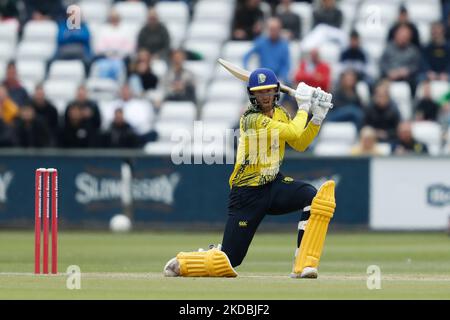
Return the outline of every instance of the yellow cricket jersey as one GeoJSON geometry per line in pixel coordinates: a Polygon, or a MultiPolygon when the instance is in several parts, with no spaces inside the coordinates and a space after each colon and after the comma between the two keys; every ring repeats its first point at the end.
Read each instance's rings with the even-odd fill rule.
{"type": "Polygon", "coordinates": [[[240,118],[240,135],[235,166],[229,180],[230,187],[237,186],[260,186],[268,183],[274,180],[278,173],[284,156],[286,142],[294,149],[298,151],[304,151],[318,134],[320,126],[316,125],[311,122],[306,126],[308,116],[307,112],[299,110],[292,120],[285,109],[277,105],[271,118],[263,114],[257,109],[251,106],[240,118]]]}

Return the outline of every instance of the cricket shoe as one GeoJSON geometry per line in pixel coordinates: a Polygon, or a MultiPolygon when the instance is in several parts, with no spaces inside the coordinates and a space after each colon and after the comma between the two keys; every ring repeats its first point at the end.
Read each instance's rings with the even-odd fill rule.
{"type": "Polygon", "coordinates": [[[309,267],[305,267],[301,273],[302,274],[292,272],[290,275],[291,278],[303,278],[316,279],[318,276],[318,270],[315,268],[309,267]]]}
{"type": "Polygon", "coordinates": [[[175,277],[180,276],[180,266],[178,261],[176,257],[175,257],[171,259],[166,263],[166,264],[163,271],[164,276],[169,277],[175,277]]]}

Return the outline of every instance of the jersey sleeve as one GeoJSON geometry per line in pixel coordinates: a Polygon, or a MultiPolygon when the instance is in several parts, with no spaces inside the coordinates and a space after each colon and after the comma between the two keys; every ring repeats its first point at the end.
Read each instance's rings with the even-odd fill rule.
{"type": "Polygon", "coordinates": [[[243,119],[243,130],[247,132],[252,129],[257,131],[262,130],[269,130],[267,131],[277,130],[278,132],[279,139],[286,141],[292,140],[295,141],[299,139],[302,135],[304,131],[307,120],[308,115],[304,110],[299,110],[294,118],[288,123],[284,123],[279,121],[273,120],[269,117],[257,113],[249,115],[243,119]]]}
{"type": "Polygon", "coordinates": [[[320,129],[320,126],[314,124],[310,121],[307,126],[302,135],[297,139],[293,139],[287,140],[287,142],[294,150],[302,152],[306,150],[306,149],[312,142],[317,135],[320,129]]]}

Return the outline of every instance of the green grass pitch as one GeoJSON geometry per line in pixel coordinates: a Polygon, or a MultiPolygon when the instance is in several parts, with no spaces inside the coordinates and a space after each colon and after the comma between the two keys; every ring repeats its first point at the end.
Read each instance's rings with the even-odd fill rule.
{"type": "Polygon", "coordinates": [[[106,232],[60,232],[59,276],[33,276],[33,256],[34,236],[32,232],[16,232],[2,230],[0,234],[0,299],[246,299],[450,299],[450,237],[444,233],[330,233],[327,237],[319,271],[319,279],[292,279],[288,277],[292,265],[295,239],[296,235],[287,233],[257,233],[243,264],[237,268],[240,277],[232,279],[202,278],[163,278],[162,271],[164,264],[179,251],[195,250],[221,241],[221,233],[137,232],[126,234],[113,234],[106,232]],[[66,289],[66,268],[70,265],[78,265],[81,270],[81,290],[66,289]],[[368,265],[378,265],[381,269],[381,290],[371,290],[366,287],[368,265]]]}

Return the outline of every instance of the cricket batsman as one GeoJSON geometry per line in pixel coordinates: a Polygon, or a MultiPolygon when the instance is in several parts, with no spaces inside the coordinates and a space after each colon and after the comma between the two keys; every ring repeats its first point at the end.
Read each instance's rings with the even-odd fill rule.
{"type": "Polygon", "coordinates": [[[284,155],[286,143],[297,151],[302,152],[309,146],[317,135],[328,110],[332,107],[332,95],[324,91],[301,82],[296,89],[295,98],[298,105],[298,111],[292,120],[289,115],[278,103],[280,96],[280,84],[272,69],[258,68],[250,74],[247,87],[250,105],[240,119],[240,137],[235,166],[229,180],[230,190],[228,205],[228,218],[224,232],[222,245],[213,246],[208,250],[201,250],[193,252],[181,252],[167,263],[164,269],[164,276],[203,277],[236,277],[237,273],[234,268],[240,265],[245,257],[256,230],[266,214],[279,215],[300,211],[300,218],[294,264],[291,277],[296,278],[317,278],[319,263],[329,222],[335,210],[334,181],[327,181],[317,190],[310,184],[295,180],[280,173],[280,168],[284,155]],[[312,112],[312,119],[308,122],[308,113],[312,112]]]}

